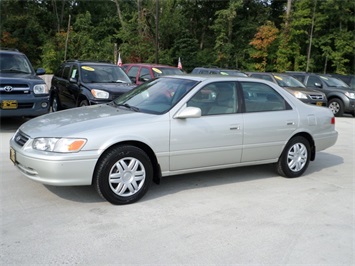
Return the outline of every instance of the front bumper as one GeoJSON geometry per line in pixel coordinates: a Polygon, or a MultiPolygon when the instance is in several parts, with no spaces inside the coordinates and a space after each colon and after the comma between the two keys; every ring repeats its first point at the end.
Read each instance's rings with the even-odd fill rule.
{"type": "Polygon", "coordinates": [[[97,151],[82,151],[78,153],[65,154],[46,152],[36,151],[29,147],[31,145],[19,146],[12,138],[10,141],[10,158],[23,175],[35,181],[48,185],[63,186],[91,185],[94,170],[99,156],[97,151]]]}
{"type": "Polygon", "coordinates": [[[21,117],[23,116],[28,117],[32,117],[39,116],[45,114],[49,112],[50,104],[50,99],[49,95],[47,96],[42,96],[34,97],[30,95],[12,96],[6,96],[2,95],[0,101],[1,106],[0,107],[0,117],[21,117]],[[10,102],[16,101],[18,107],[13,107],[9,109],[6,108],[6,102],[10,102]]]}

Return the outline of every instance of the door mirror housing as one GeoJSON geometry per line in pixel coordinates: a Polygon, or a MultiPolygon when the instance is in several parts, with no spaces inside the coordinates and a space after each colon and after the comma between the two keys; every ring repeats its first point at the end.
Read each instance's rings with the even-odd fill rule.
{"type": "Polygon", "coordinates": [[[201,117],[201,109],[196,107],[186,107],[177,113],[177,114],[174,118],[180,119],[193,118],[197,118],[201,117]]]}

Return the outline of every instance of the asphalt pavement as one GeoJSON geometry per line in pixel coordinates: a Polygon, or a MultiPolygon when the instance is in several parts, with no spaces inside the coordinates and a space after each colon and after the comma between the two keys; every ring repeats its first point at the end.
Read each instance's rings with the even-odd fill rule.
{"type": "Polygon", "coordinates": [[[142,200],[131,205],[114,206],[100,198],[92,187],[56,187],[43,185],[25,178],[12,164],[9,158],[9,140],[24,119],[2,119],[0,134],[1,139],[0,176],[1,180],[0,195],[1,224],[0,245],[0,265],[141,265],[351,265],[355,264],[354,196],[355,160],[355,117],[336,118],[336,125],[339,135],[336,145],[317,154],[316,159],[301,178],[289,179],[278,176],[271,165],[255,166],[175,176],[163,178],[160,185],[154,184],[142,200]]]}

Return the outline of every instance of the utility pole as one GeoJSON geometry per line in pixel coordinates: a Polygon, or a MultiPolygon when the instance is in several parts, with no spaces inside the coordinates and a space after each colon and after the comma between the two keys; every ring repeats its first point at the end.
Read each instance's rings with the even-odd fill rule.
{"type": "Polygon", "coordinates": [[[159,62],[159,26],[158,28],[159,22],[159,0],[156,0],[156,31],[155,41],[156,45],[155,59],[155,63],[158,64],[159,62]]]}
{"type": "Polygon", "coordinates": [[[311,50],[313,34],[314,27],[315,21],[315,14],[317,2],[317,0],[315,0],[312,17],[311,28],[309,43],[307,55],[306,72],[310,71],[309,70],[310,60],[311,54],[311,50]]]}
{"type": "Polygon", "coordinates": [[[69,15],[68,25],[67,32],[66,40],[65,45],[65,50],[64,61],[66,61],[67,54],[67,50],[69,35],[70,31],[71,15],[69,15]]]}

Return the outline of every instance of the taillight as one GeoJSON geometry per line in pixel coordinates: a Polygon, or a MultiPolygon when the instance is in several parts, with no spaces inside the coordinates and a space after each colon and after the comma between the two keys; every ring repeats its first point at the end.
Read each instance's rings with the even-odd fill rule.
{"type": "Polygon", "coordinates": [[[335,125],[335,119],[334,115],[331,119],[331,124],[334,125],[335,125]]]}

